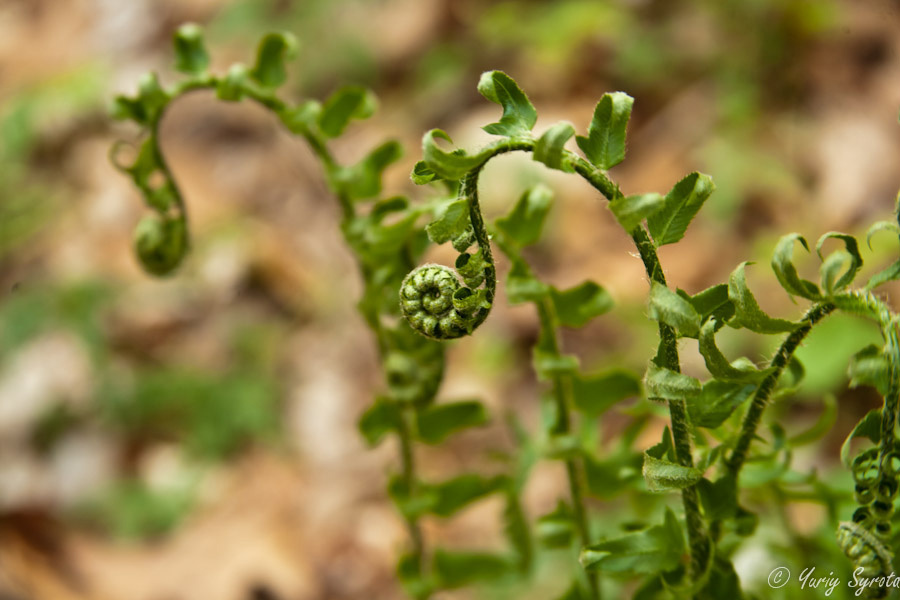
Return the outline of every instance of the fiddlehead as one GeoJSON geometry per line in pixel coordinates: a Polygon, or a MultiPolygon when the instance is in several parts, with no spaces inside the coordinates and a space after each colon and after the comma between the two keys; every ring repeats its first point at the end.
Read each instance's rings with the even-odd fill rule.
{"type": "Polygon", "coordinates": [[[160,144],[160,124],[171,103],[191,91],[206,89],[215,90],[220,100],[236,101],[248,96],[270,109],[284,120],[290,108],[275,96],[276,88],[285,81],[284,61],[294,53],[296,42],[290,34],[270,34],[261,41],[256,67],[250,71],[242,65],[234,65],[224,78],[208,73],[209,57],[204,45],[201,28],[189,23],[181,27],[173,37],[176,69],[187,76],[171,88],[163,88],[155,74],[148,74],[141,79],[138,93],[134,97],[120,96],[115,99],[113,117],[135,121],[144,131],[146,135],[132,164],[122,164],[119,154],[122,144],[117,144],[112,149],[111,160],[118,169],[130,177],[143,196],[146,206],[156,214],[142,219],[136,229],[134,243],[136,253],[143,267],[152,274],[160,276],[170,274],[181,264],[189,248],[189,233],[187,211],[183,197],[163,154],[160,144]]]}
{"type": "Polygon", "coordinates": [[[141,264],[146,271],[157,276],[163,276],[169,274],[180,264],[187,252],[189,243],[186,223],[183,216],[155,215],[143,217],[135,229],[134,238],[134,249],[141,264]]]}

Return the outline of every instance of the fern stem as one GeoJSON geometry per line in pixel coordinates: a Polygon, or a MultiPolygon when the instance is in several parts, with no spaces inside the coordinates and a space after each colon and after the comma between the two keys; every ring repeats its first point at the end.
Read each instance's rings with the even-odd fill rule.
{"type": "MultiPolygon", "coordinates": [[[[587,547],[591,542],[590,526],[584,500],[585,475],[583,460],[570,457],[565,459],[565,463],[570,495],[580,540],[581,547],[587,547]]],[[[552,390],[557,412],[553,432],[562,436],[571,433],[571,413],[574,402],[570,377],[565,375],[557,375],[552,378],[552,390]]],[[[555,308],[549,298],[545,298],[540,302],[536,303],[541,327],[541,337],[546,349],[557,354],[561,353],[558,335],[558,321],[555,308]]],[[[586,573],[592,600],[600,600],[601,596],[599,581],[599,572],[594,571],[586,573]]]]}
{"type": "Polygon", "coordinates": [[[799,345],[808,334],[816,323],[829,314],[835,309],[835,305],[829,302],[821,302],[812,306],[803,317],[801,326],[790,333],[778,349],[770,364],[772,370],[761,382],[757,389],[744,417],[740,435],[730,456],[725,463],[729,472],[736,480],[746,460],[750,446],[755,437],[764,410],[779,378],[799,345]]]}

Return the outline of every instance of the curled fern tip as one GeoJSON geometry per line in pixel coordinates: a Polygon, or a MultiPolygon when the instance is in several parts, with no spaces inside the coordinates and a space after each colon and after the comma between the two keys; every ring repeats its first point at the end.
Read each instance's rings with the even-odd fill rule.
{"type": "Polygon", "coordinates": [[[414,330],[430,339],[443,340],[455,339],[470,333],[483,320],[480,310],[467,301],[473,294],[472,290],[463,286],[453,270],[442,265],[434,264],[425,264],[408,273],[401,286],[400,293],[401,312],[414,330]]]}

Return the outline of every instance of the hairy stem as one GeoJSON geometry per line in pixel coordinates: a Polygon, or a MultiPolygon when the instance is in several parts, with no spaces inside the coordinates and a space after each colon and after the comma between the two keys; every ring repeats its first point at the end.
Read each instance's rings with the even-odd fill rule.
{"type": "MultiPolygon", "coordinates": [[[[682,498],[688,535],[692,577],[697,578],[706,570],[710,556],[710,541],[700,510],[699,494],[695,485],[682,489],[682,498]]],[[[677,461],[684,466],[693,467],[690,430],[685,403],[683,400],[668,400],[674,447],[677,461]]],[[[636,246],[649,278],[663,285],[667,284],[655,246],[643,226],[638,226],[630,234],[636,246]]],[[[601,171],[580,158],[575,163],[575,170],[610,201],[622,195],[617,186],[601,171]]],[[[660,365],[673,371],[680,372],[680,364],[677,345],[677,338],[673,329],[669,325],[659,323],[660,346],[657,359],[660,365]]]]}
{"type": "Polygon", "coordinates": [[[790,333],[778,349],[770,364],[772,370],[760,383],[748,408],[743,421],[740,435],[730,456],[725,463],[729,472],[736,480],[746,460],[750,446],[755,437],[764,410],[779,378],[799,345],[808,334],[816,323],[829,314],[835,309],[835,305],[829,302],[821,302],[812,306],[803,317],[801,326],[790,333]]]}

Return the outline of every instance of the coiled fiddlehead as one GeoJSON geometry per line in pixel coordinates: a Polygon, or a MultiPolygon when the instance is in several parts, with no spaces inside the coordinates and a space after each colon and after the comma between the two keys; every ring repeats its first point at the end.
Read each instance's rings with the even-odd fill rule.
{"type": "Polygon", "coordinates": [[[460,253],[455,263],[456,271],[438,264],[421,265],[409,273],[402,282],[400,294],[401,312],[413,329],[426,337],[437,340],[455,339],[469,334],[485,320],[489,313],[496,289],[496,273],[488,236],[478,204],[477,185],[479,168],[469,173],[460,187],[460,198],[448,207],[441,219],[430,226],[429,235],[433,238],[448,240],[448,235],[438,231],[443,221],[456,220],[455,229],[449,230],[453,245],[460,253]],[[467,252],[473,241],[479,246],[475,253],[467,252]]]}
{"type": "Polygon", "coordinates": [[[187,252],[189,243],[185,219],[181,216],[159,216],[153,215],[142,218],[135,230],[134,239],[134,249],[141,264],[146,271],[157,276],[164,276],[174,271],[183,259],[187,252]]]}
{"type": "Polygon", "coordinates": [[[134,248],[141,265],[152,275],[163,276],[175,271],[188,253],[190,244],[187,209],[183,196],[167,163],[160,146],[160,124],[166,112],[173,102],[185,94],[198,90],[214,90],[221,101],[238,101],[247,96],[270,109],[295,133],[306,131],[308,125],[299,118],[312,116],[289,106],[276,97],[276,89],[285,79],[284,62],[295,51],[296,43],[290,34],[269,34],[261,40],[256,66],[250,70],[242,65],[234,65],[225,76],[219,77],[208,72],[209,56],[205,48],[201,28],[190,23],[181,27],[173,36],[176,69],[187,76],[170,88],[163,87],[154,72],[141,77],[136,96],[117,96],[112,109],[114,118],[133,121],[141,127],[146,137],[140,144],[134,160],[128,164],[122,162],[120,151],[124,144],[120,142],[113,146],[110,157],[115,167],[129,176],[142,195],[146,205],[154,214],[144,217],[135,229],[134,248]]]}

